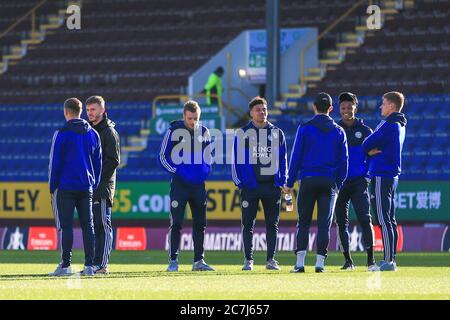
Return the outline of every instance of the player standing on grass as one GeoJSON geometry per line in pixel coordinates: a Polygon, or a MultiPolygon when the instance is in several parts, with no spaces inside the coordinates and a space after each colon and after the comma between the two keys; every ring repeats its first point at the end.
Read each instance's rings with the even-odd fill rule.
{"type": "Polygon", "coordinates": [[[348,216],[350,200],[355,210],[358,221],[362,227],[363,239],[367,254],[367,265],[369,271],[374,271],[377,267],[374,260],[374,235],[370,212],[370,201],[368,187],[370,179],[367,177],[368,169],[368,162],[365,154],[362,148],[362,142],[373,132],[370,128],[364,124],[363,120],[356,117],[358,101],[357,96],[349,92],[344,92],[339,97],[341,119],[338,123],[345,131],[348,144],[349,159],[348,174],[343,186],[340,191],[337,199],[335,211],[338,228],[338,236],[340,241],[340,245],[346,260],[344,266],[340,269],[347,270],[353,270],[354,266],[349,249],[349,234],[348,229],[349,221],[348,216]]]}
{"type": "Polygon", "coordinates": [[[240,197],[242,213],[242,229],[245,260],[242,270],[253,271],[253,232],[260,199],[264,209],[266,227],[267,251],[266,270],[280,270],[278,262],[274,258],[276,250],[281,201],[281,188],[286,184],[287,164],[287,154],[286,143],[283,131],[267,121],[267,101],[260,97],[255,97],[249,103],[250,115],[252,120],[242,128],[237,131],[234,147],[232,167],[232,179],[240,191],[240,197]]]}
{"type": "Polygon", "coordinates": [[[54,272],[49,275],[62,276],[72,274],[71,263],[73,239],[73,224],[74,210],[76,207],[82,231],[85,256],[83,275],[89,276],[94,274],[93,264],[94,252],[94,235],[92,205],[93,192],[99,185],[102,166],[102,155],[100,138],[97,132],[90,126],[88,122],[80,118],[82,110],[82,104],[77,98],[70,98],[64,102],[64,115],[67,121],[65,125],[54,133],[50,154],[49,171],[49,186],[52,200],[52,204],[57,228],[61,235],[62,260],[54,272]]]}
{"type": "Polygon", "coordinates": [[[113,231],[111,221],[112,210],[116,181],[116,169],[120,163],[120,155],[119,136],[115,128],[115,123],[108,119],[105,108],[105,100],[100,96],[92,96],[86,100],[86,111],[91,125],[98,133],[100,137],[102,150],[102,172],[100,182],[98,188],[94,191],[93,198],[93,211],[94,219],[95,241],[94,269],[96,273],[103,274],[107,274],[109,261],[112,248],[113,238],[113,231]]]}
{"type": "Polygon", "coordinates": [[[378,221],[381,226],[384,249],[384,261],[380,261],[380,271],[396,271],[396,261],[395,263],[398,237],[397,224],[395,216],[395,209],[394,196],[397,188],[399,175],[401,174],[401,154],[405,138],[406,126],[407,121],[404,114],[401,113],[404,103],[404,97],[402,93],[398,92],[389,92],[383,95],[383,102],[380,108],[383,119],[377,127],[375,131],[363,142],[363,149],[371,158],[369,172],[371,179],[371,193],[372,207],[377,215],[378,221]]]}
{"type": "Polygon", "coordinates": [[[172,174],[170,194],[171,207],[170,212],[169,247],[169,264],[167,272],[178,272],[178,261],[182,224],[187,203],[189,203],[192,213],[194,252],[194,262],[191,271],[215,271],[204,260],[204,239],[206,224],[206,217],[207,197],[205,187],[205,181],[211,170],[210,135],[206,127],[199,125],[201,110],[197,102],[189,101],[184,104],[183,120],[173,121],[164,136],[158,159],[164,170],[172,174]]]}
{"type": "Polygon", "coordinates": [[[309,232],[314,206],[317,200],[318,207],[317,222],[318,226],[317,245],[317,252],[315,272],[323,272],[329,241],[331,222],[338,193],[347,175],[348,165],[348,149],[345,131],[333,121],[329,114],[333,110],[331,97],[325,93],[319,93],[315,99],[313,108],[315,115],[313,119],[298,128],[289,165],[289,171],[285,193],[290,193],[299,172],[299,190],[297,202],[298,211],[297,238],[297,246],[295,251],[297,259],[293,272],[304,272],[305,258],[309,240],[309,232]]]}

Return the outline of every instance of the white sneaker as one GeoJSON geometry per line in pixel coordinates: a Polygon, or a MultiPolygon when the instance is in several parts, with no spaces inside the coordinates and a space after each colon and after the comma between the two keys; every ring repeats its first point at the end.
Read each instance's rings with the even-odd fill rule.
{"type": "Polygon", "coordinates": [[[169,265],[166,270],[168,272],[178,272],[178,261],[176,260],[169,260],[169,265]]]}
{"type": "Polygon", "coordinates": [[[90,266],[84,266],[84,268],[82,272],[80,272],[80,275],[83,276],[91,276],[95,275],[95,272],[94,267],[90,266]]]}
{"type": "Polygon", "coordinates": [[[380,267],[375,264],[368,266],[368,271],[371,272],[378,272],[380,271],[380,267]]]}
{"type": "Polygon", "coordinates": [[[244,266],[242,268],[243,271],[252,271],[253,269],[254,261],[252,260],[245,260],[244,262],[244,266]]]}
{"type": "Polygon", "coordinates": [[[278,261],[274,260],[275,259],[271,259],[267,261],[266,268],[268,270],[280,270],[279,264],[278,261]]]}
{"type": "Polygon", "coordinates": [[[194,263],[192,267],[192,271],[216,271],[210,266],[202,259],[194,263]]]}
{"type": "Polygon", "coordinates": [[[71,266],[64,268],[62,268],[62,263],[59,263],[57,267],[53,273],[49,273],[49,276],[69,276],[73,274],[71,266]]]}

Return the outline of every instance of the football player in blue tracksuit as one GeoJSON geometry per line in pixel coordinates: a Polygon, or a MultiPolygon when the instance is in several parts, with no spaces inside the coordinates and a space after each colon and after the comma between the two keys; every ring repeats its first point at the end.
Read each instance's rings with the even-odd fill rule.
{"type": "Polygon", "coordinates": [[[296,264],[292,272],[305,272],[304,263],[309,240],[309,232],[314,206],[317,200],[318,207],[317,222],[318,226],[317,245],[317,252],[315,272],[324,272],[324,262],[327,256],[327,250],[329,243],[330,229],[335,205],[338,193],[346,179],[348,167],[348,149],[345,131],[333,121],[329,114],[333,110],[331,97],[325,93],[319,93],[314,102],[315,117],[310,121],[298,127],[289,165],[289,172],[285,192],[290,193],[296,179],[299,178],[299,190],[297,202],[298,211],[297,238],[297,247],[295,251],[297,256],[296,264]]]}
{"type": "Polygon", "coordinates": [[[260,97],[255,97],[249,103],[250,114],[252,119],[247,125],[237,130],[233,148],[232,179],[240,191],[240,196],[242,215],[242,231],[245,260],[242,270],[253,271],[253,231],[260,199],[263,204],[266,227],[267,253],[266,270],[280,270],[279,264],[274,258],[276,249],[281,200],[281,191],[286,182],[287,166],[287,152],[284,134],[282,130],[267,121],[267,103],[265,99],[260,97]]]}
{"type": "Polygon", "coordinates": [[[371,158],[369,169],[369,174],[371,178],[371,193],[372,207],[377,216],[378,221],[381,226],[384,249],[384,261],[380,261],[380,271],[396,271],[396,261],[395,263],[398,237],[394,198],[398,183],[398,178],[401,172],[401,154],[405,138],[406,126],[407,121],[404,114],[401,113],[404,103],[404,95],[398,92],[389,92],[383,95],[383,102],[380,108],[383,119],[377,127],[375,131],[363,142],[363,149],[371,158]]]}
{"type": "Polygon", "coordinates": [[[342,270],[351,270],[355,269],[351,256],[349,248],[349,235],[348,228],[349,222],[348,215],[350,200],[355,210],[358,221],[361,225],[364,245],[367,252],[367,261],[368,269],[372,271],[377,268],[374,259],[374,235],[370,212],[370,200],[368,187],[370,179],[368,177],[368,163],[366,155],[362,148],[362,142],[373,132],[370,128],[364,124],[363,120],[355,117],[357,111],[358,99],[353,93],[347,92],[343,92],[339,97],[341,120],[337,123],[345,130],[348,144],[349,160],[348,174],[343,186],[339,193],[335,209],[336,222],[338,226],[338,237],[340,241],[340,246],[346,260],[342,270]]]}
{"type": "Polygon", "coordinates": [[[167,272],[178,272],[178,259],[181,236],[182,223],[184,218],[186,204],[189,203],[192,212],[194,252],[194,258],[193,271],[215,271],[204,260],[204,239],[206,224],[206,218],[207,196],[205,186],[205,181],[209,174],[211,169],[210,134],[206,127],[199,125],[201,111],[197,102],[189,101],[184,104],[183,120],[173,121],[164,136],[158,159],[164,170],[172,174],[170,194],[171,205],[170,214],[169,245],[169,264],[167,272]]]}
{"type": "Polygon", "coordinates": [[[93,192],[97,187],[100,181],[102,166],[102,155],[100,138],[97,132],[90,126],[88,122],[80,118],[82,110],[82,104],[77,98],[70,98],[64,102],[64,115],[67,121],[65,125],[54,133],[50,154],[49,171],[49,184],[56,224],[57,228],[61,233],[62,261],[51,275],[56,276],[68,275],[72,274],[71,265],[73,238],[73,223],[74,209],[77,209],[80,224],[82,230],[85,255],[85,265],[82,275],[93,275],[94,241],[94,234],[92,204],[93,192]]]}

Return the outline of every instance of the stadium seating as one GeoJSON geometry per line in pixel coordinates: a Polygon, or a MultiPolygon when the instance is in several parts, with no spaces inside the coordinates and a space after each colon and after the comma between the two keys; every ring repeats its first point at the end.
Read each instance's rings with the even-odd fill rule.
{"type": "MultiPolygon", "coordinates": [[[[5,105],[0,108],[0,162],[0,181],[46,181],[48,176],[49,154],[53,133],[65,123],[61,105],[45,105],[11,106],[5,105]]],[[[127,141],[130,136],[137,136],[143,127],[146,120],[152,114],[149,104],[112,104],[107,105],[108,114],[117,124],[117,129],[121,137],[121,145],[127,145],[127,141]]]]}
{"type": "MultiPolygon", "coordinates": [[[[242,31],[248,29],[265,28],[265,0],[245,1],[233,0],[229,1],[211,0],[184,1],[180,0],[164,1],[158,0],[97,0],[83,3],[81,30],[69,30],[63,26],[58,29],[15,65],[9,66],[7,72],[0,77],[0,103],[13,103],[42,104],[55,103],[73,95],[85,97],[98,93],[112,102],[133,101],[137,102],[150,101],[155,95],[184,92],[187,82],[187,77],[242,31]]],[[[321,32],[353,5],[352,0],[312,1],[281,0],[281,27],[317,26],[321,32]]],[[[354,12],[336,29],[320,42],[322,49],[334,47],[336,36],[345,31],[353,31],[361,12],[354,12]]]]}
{"type": "MultiPolygon", "coordinates": [[[[48,155],[53,132],[64,123],[60,104],[70,95],[84,99],[93,94],[100,94],[106,97],[109,115],[118,125],[122,146],[127,146],[129,137],[139,135],[141,128],[148,128],[148,121],[151,116],[150,101],[155,95],[182,92],[186,85],[188,76],[243,30],[265,27],[265,0],[246,1],[196,0],[192,1],[176,0],[167,1],[153,0],[98,0],[84,3],[81,30],[58,29],[0,77],[0,181],[46,181],[47,175],[48,155]]],[[[449,179],[450,95],[438,93],[448,92],[450,74],[447,56],[450,49],[448,40],[450,0],[416,0],[416,7],[401,11],[379,31],[370,33],[361,47],[354,50],[335,70],[329,71],[317,87],[335,96],[346,89],[360,95],[360,115],[373,129],[380,120],[378,108],[381,94],[392,89],[403,90],[408,98],[405,110],[409,121],[403,155],[404,179],[449,179]]],[[[349,0],[281,0],[281,27],[316,26],[321,32],[355,3],[349,0]]],[[[126,166],[118,171],[120,179],[127,181],[167,179],[167,175],[156,165],[161,136],[149,135],[145,151],[126,153],[126,166]]],[[[305,98],[287,100],[296,103],[297,108],[284,110],[281,115],[271,116],[271,120],[285,131],[289,149],[292,145],[297,126],[312,117],[308,108],[315,93],[311,90],[305,98]]],[[[320,51],[334,48],[342,33],[354,30],[355,26],[363,24],[361,18],[366,8],[359,8],[319,42],[320,51]]],[[[30,0],[1,1],[0,31],[4,29],[36,3],[30,0]]],[[[18,42],[30,26],[20,26],[7,38],[0,40],[0,48],[18,42]]],[[[230,165],[217,165],[213,167],[212,180],[230,179],[230,165]]],[[[59,10],[64,1],[50,1],[41,9],[45,14],[59,10]]],[[[333,117],[339,116],[335,110],[333,117]]]]}
{"type": "MultiPolygon", "coordinates": [[[[4,0],[0,2],[0,33],[8,28],[15,23],[18,19],[22,17],[39,2],[32,0],[4,0]]],[[[10,53],[10,48],[8,46],[19,45],[21,40],[30,33],[32,26],[31,18],[28,18],[19,23],[13,30],[4,37],[0,39],[0,55],[10,53]]],[[[60,0],[47,1],[47,2],[37,9],[36,21],[37,25],[47,22],[48,15],[55,14],[58,10],[63,8],[66,1],[60,0]]]]}
{"type": "MultiPolygon", "coordinates": [[[[450,180],[450,94],[446,95],[435,95],[425,96],[417,95],[408,97],[404,111],[408,119],[407,133],[403,153],[403,170],[402,179],[409,180],[450,180]]],[[[168,177],[157,165],[157,155],[155,151],[159,150],[162,136],[150,135],[148,141],[147,149],[140,153],[131,154],[127,166],[120,171],[120,175],[123,179],[138,180],[159,179],[168,177]]],[[[285,131],[289,153],[292,147],[297,128],[301,124],[312,118],[312,111],[307,106],[311,106],[312,98],[303,98],[304,107],[302,114],[286,114],[269,116],[271,121],[285,131]]],[[[380,97],[367,96],[360,98],[360,113],[357,115],[364,119],[366,124],[375,129],[381,119],[379,110],[369,106],[375,103],[378,107],[381,103],[380,97]]],[[[211,179],[216,180],[229,180],[231,176],[230,166],[218,164],[213,167],[211,179]]],[[[334,119],[339,120],[338,105],[332,115],[334,119]]],[[[336,96],[333,101],[338,101],[336,96]]]]}
{"type": "MultiPolygon", "coordinates": [[[[316,84],[318,89],[336,95],[343,91],[351,91],[365,95],[381,94],[394,88],[409,94],[424,94],[448,92],[450,84],[450,65],[449,61],[450,51],[450,0],[427,0],[425,1],[416,1],[416,7],[401,11],[392,20],[388,20],[381,30],[368,32],[363,45],[348,53],[344,62],[336,66],[334,70],[328,70],[324,79],[316,84]]],[[[314,90],[310,90],[307,95],[314,95],[314,90]]]]}

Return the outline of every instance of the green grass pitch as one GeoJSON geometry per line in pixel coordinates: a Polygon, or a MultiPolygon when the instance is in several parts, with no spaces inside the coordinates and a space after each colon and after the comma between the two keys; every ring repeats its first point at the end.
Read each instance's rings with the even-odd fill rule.
{"type": "MultiPolygon", "coordinates": [[[[180,299],[200,300],[205,299],[282,299],[446,299],[450,299],[450,257],[448,253],[399,253],[397,272],[370,273],[365,270],[365,253],[354,254],[357,271],[339,271],[343,259],[340,253],[331,253],[326,262],[326,273],[320,274],[314,273],[315,253],[309,253],[305,274],[289,274],[296,257],[290,252],[278,253],[277,258],[281,265],[282,271],[267,271],[264,267],[264,253],[258,252],[255,258],[255,270],[251,272],[241,272],[243,258],[241,252],[206,252],[206,261],[216,268],[215,272],[202,273],[190,271],[193,252],[182,252],[180,256],[180,272],[170,274],[166,272],[167,254],[162,251],[129,252],[121,251],[114,251],[111,258],[110,275],[85,278],[74,276],[62,278],[48,277],[48,273],[53,271],[59,259],[59,251],[0,251],[0,300],[9,299],[180,299]]],[[[73,261],[74,272],[82,269],[83,253],[75,250],[73,261]]]]}

